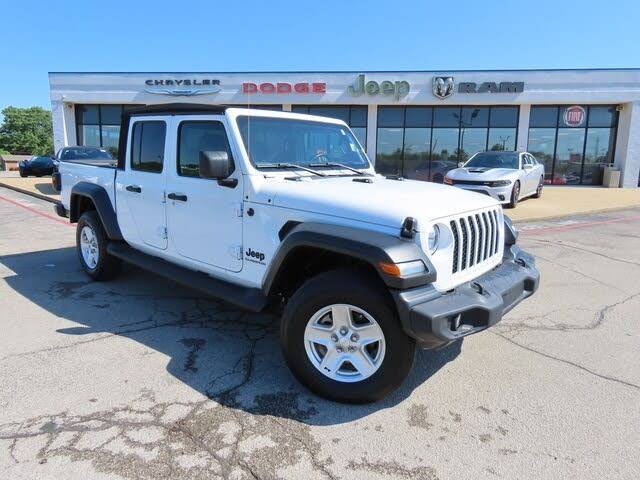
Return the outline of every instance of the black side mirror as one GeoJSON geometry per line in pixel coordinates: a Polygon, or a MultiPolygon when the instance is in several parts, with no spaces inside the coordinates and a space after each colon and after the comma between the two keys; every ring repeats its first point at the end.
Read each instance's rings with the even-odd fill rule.
{"type": "Polygon", "coordinates": [[[232,172],[232,164],[226,151],[200,151],[199,156],[199,161],[200,177],[205,178],[221,180],[226,179],[232,172]]]}

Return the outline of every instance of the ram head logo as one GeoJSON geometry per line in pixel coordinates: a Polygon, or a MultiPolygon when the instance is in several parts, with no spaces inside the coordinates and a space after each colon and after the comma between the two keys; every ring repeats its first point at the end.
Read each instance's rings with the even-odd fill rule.
{"type": "Polygon", "coordinates": [[[453,94],[454,88],[454,81],[453,77],[442,77],[438,76],[433,78],[433,94],[437,97],[441,99],[447,98],[453,94]]]}

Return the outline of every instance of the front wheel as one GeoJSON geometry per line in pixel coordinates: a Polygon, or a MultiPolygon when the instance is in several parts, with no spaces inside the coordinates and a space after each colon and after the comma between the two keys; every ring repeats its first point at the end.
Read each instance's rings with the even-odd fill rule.
{"type": "Polygon", "coordinates": [[[120,272],[121,266],[121,261],[117,258],[110,255],[107,251],[108,238],[101,221],[96,211],[86,211],[80,218],[77,224],[76,239],[78,257],[83,270],[93,279],[98,281],[109,280],[115,277],[120,272]]]}
{"type": "Polygon", "coordinates": [[[520,189],[520,182],[516,181],[512,189],[512,191],[510,201],[507,206],[509,207],[507,208],[515,208],[517,204],[519,199],[520,189]]]}
{"type": "Polygon", "coordinates": [[[337,270],[320,274],[306,282],[292,297],[285,308],[281,324],[281,338],[283,353],[289,367],[296,378],[308,388],[319,395],[331,400],[349,403],[366,403],[380,400],[400,386],[410,371],[414,359],[415,341],[405,334],[387,294],[377,282],[364,275],[349,270],[337,270]]]}

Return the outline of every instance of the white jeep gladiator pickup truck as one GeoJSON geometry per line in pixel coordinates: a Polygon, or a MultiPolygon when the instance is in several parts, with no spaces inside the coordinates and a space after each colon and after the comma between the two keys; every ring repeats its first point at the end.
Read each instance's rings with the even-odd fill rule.
{"type": "Polygon", "coordinates": [[[516,245],[517,233],[495,199],[452,187],[377,175],[358,141],[343,121],[306,115],[206,105],[174,104],[143,107],[123,114],[117,168],[61,162],[61,203],[55,207],[58,214],[77,224],[77,255],[84,271],[95,280],[112,279],[124,260],[256,313],[270,307],[282,308],[281,339],[284,356],[295,377],[317,394],[342,402],[368,402],[381,399],[399,386],[411,370],[416,344],[424,348],[437,348],[494,325],[509,310],[536,291],[540,280],[533,259],[516,245]]]}

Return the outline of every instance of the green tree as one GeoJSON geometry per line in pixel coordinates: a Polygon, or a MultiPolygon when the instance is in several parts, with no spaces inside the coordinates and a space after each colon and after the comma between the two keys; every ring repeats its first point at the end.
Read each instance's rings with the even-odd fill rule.
{"type": "Polygon", "coordinates": [[[43,155],[53,153],[52,119],[51,112],[40,107],[21,108],[10,106],[2,110],[4,120],[0,128],[0,150],[5,150],[13,154],[34,155],[43,155]]]}
{"type": "Polygon", "coordinates": [[[497,143],[493,145],[492,144],[491,150],[494,151],[500,151],[505,150],[504,145],[501,143],[497,143]]]}

